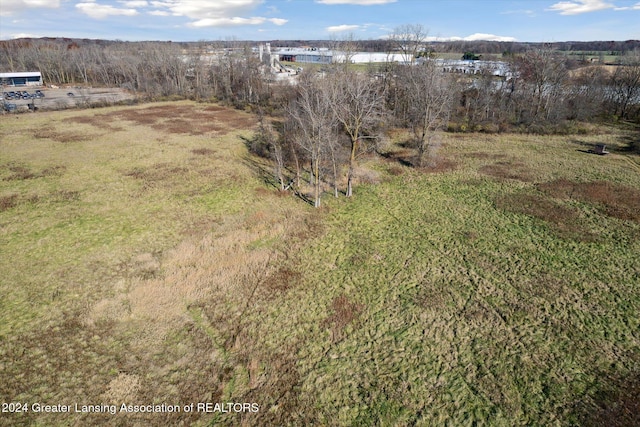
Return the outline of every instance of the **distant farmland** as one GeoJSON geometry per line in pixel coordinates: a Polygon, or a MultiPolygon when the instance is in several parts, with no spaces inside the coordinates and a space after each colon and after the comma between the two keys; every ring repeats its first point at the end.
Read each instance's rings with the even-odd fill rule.
{"type": "Polygon", "coordinates": [[[254,116],[216,105],[182,102],[0,116],[0,398],[27,406],[5,406],[0,425],[490,425],[638,425],[640,382],[640,160],[624,148],[635,135],[619,128],[590,127],[588,135],[544,136],[517,134],[441,134],[442,145],[429,169],[408,167],[402,132],[392,134],[382,154],[361,157],[353,199],[323,194],[323,207],[317,210],[296,196],[274,189],[273,165],[248,153],[247,146],[258,127],[254,116]],[[604,157],[587,152],[600,141],[612,152],[604,157]],[[50,411],[71,407],[71,413],[33,412],[47,404],[50,411]],[[75,413],[75,406],[99,406],[99,411],[75,413]]]}

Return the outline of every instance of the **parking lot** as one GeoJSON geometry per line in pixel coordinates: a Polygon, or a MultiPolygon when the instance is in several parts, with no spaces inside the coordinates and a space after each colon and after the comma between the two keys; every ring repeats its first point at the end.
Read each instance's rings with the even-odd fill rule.
{"type": "Polygon", "coordinates": [[[91,88],[73,87],[59,88],[37,87],[4,87],[2,91],[2,102],[4,106],[4,111],[13,110],[13,104],[16,111],[30,110],[29,104],[36,109],[59,109],[88,106],[92,104],[109,103],[114,103],[128,99],[133,99],[134,95],[122,89],[116,88],[91,88]],[[14,96],[10,96],[11,92],[14,92],[14,96]]]}

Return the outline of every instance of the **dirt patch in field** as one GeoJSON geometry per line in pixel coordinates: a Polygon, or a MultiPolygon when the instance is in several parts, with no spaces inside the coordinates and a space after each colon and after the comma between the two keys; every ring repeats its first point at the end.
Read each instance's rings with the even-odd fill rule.
{"type": "Polygon", "coordinates": [[[159,163],[147,168],[138,167],[124,173],[125,176],[137,179],[143,182],[145,188],[155,188],[163,185],[168,186],[176,185],[175,179],[187,175],[190,169],[166,163],[159,163]]]}
{"type": "Polygon", "coordinates": [[[332,314],[323,321],[323,326],[331,329],[332,342],[340,341],[344,336],[344,331],[347,326],[357,321],[363,309],[363,305],[352,301],[345,295],[341,295],[333,299],[331,307],[332,309],[332,314]]]}
{"type": "Polygon", "coordinates": [[[281,294],[298,285],[304,275],[298,271],[293,270],[287,267],[282,267],[265,279],[263,286],[267,298],[273,298],[281,294]]]}
{"type": "Polygon", "coordinates": [[[19,196],[16,194],[11,194],[9,195],[0,196],[0,212],[2,212],[10,209],[18,205],[19,200],[19,196]]]}
{"type": "Polygon", "coordinates": [[[111,131],[120,131],[124,129],[119,126],[115,126],[109,121],[105,119],[104,115],[93,115],[91,116],[82,116],[72,117],[67,119],[68,122],[91,125],[98,128],[111,131]]]}
{"type": "Polygon", "coordinates": [[[205,108],[204,107],[204,111],[211,112],[219,112],[229,110],[225,107],[214,105],[213,105],[205,108]]]}
{"type": "Polygon", "coordinates": [[[443,289],[439,289],[429,282],[425,280],[421,285],[418,292],[414,297],[414,303],[423,308],[435,310],[444,310],[448,301],[448,296],[443,289]]]}
{"type": "Polygon", "coordinates": [[[495,201],[496,208],[506,211],[528,215],[542,220],[550,224],[556,233],[562,237],[572,238],[582,241],[592,241],[596,238],[585,226],[581,224],[579,211],[577,209],[563,205],[555,200],[536,194],[511,194],[499,197],[495,201]]]}
{"type": "Polygon", "coordinates": [[[8,195],[0,196],[0,212],[5,211],[24,204],[49,203],[64,203],[76,201],[80,198],[80,193],[76,191],[58,190],[44,195],[33,194],[29,195],[10,194],[8,195]]]}
{"type": "Polygon", "coordinates": [[[503,159],[507,157],[505,154],[498,154],[483,152],[472,152],[462,155],[465,157],[476,159],[488,159],[492,160],[503,159]]]}
{"type": "Polygon", "coordinates": [[[40,172],[32,170],[25,166],[12,162],[5,165],[6,169],[11,173],[2,179],[6,181],[16,181],[39,178],[51,176],[59,176],[63,174],[67,167],[60,165],[52,166],[41,170],[40,172]]]}
{"type": "Polygon", "coordinates": [[[500,161],[493,164],[484,166],[479,169],[480,173],[491,176],[495,178],[506,180],[506,179],[523,181],[524,182],[529,182],[533,181],[533,176],[532,172],[523,162],[500,161]]]}
{"type": "Polygon", "coordinates": [[[105,119],[110,117],[133,122],[139,125],[150,126],[159,131],[176,134],[202,135],[208,133],[223,134],[235,130],[252,128],[255,124],[255,119],[249,115],[237,111],[219,107],[210,106],[203,109],[190,105],[158,105],[140,109],[133,109],[121,110],[104,115],[105,119]]]}
{"type": "Polygon", "coordinates": [[[584,183],[575,182],[564,179],[561,179],[537,185],[538,189],[552,197],[562,199],[572,199],[595,204],[601,212],[609,216],[624,220],[628,220],[640,223],[640,190],[614,183],[603,181],[599,181],[584,183]]]}
{"type": "Polygon", "coordinates": [[[605,426],[617,427],[636,426],[640,425],[640,387],[640,373],[636,371],[629,374],[603,372],[598,375],[598,388],[592,395],[584,397],[574,406],[573,415],[580,421],[576,424],[588,427],[605,426]]]}
{"type": "Polygon", "coordinates": [[[192,149],[191,152],[196,155],[207,156],[212,156],[216,154],[216,151],[212,149],[206,148],[199,148],[195,149],[192,149]]]}
{"type": "Polygon", "coordinates": [[[425,173],[443,173],[452,171],[456,169],[458,165],[458,163],[450,159],[444,158],[439,158],[435,159],[432,159],[428,161],[427,165],[420,170],[425,173]]]}
{"type": "Polygon", "coordinates": [[[65,131],[59,131],[52,129],[37,129],[33,134],[34,137],[38,139],[49,139],[53,140],[57,142],[66,143],[81,142],[90,140],[95,136],[90,134],[84,134],[79,132],[65,131]]]}

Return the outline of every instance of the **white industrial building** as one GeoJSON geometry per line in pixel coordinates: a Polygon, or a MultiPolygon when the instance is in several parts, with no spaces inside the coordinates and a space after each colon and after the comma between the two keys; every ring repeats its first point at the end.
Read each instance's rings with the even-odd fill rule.
{"type": "Polygon", "coordinates": [[[329,64],[345,62],[345,59],[348,55],[350,63],[359,63],[357,64],[370,63],[405,62],[405,56],[399,53],[369,52],[356,52],[348,54],[341,51],[333,51],[326,48],[297,48],[286,47],[278,49],[275,53],[279,61],[288,62],[329,64]]]}
{"type": "Polygon", "coordinates": [[[419,64],[432,60],[443,72],[467,74],[489,74],[506,78],[513,77],[508,63],[500,61],[471,60],[433,59],[421,58],[408,60],[407,55],[399,52],[390,53],[382,52],[359,52],[347,53],[343,51],[312,47],[284,47],[272,50],[268,42],[265,46],[259,46],[260,60],[269,60],[272,67],[281,73],[297,74],[296,70],[289,66],[282,64],[282,62],[309,63],[321,64],[344,63],[347,57],[350,63],[358,64],[379,63],[404,63],[419,64]],[[264,55],[266,49],[266,57],[264,55]]]}
{"type": "Polygon", "coordinates": [[[4,86],[43,86],[42,76],[40,72],[10,72],[8,73],[0,73],[0,83],[4,86]]]}

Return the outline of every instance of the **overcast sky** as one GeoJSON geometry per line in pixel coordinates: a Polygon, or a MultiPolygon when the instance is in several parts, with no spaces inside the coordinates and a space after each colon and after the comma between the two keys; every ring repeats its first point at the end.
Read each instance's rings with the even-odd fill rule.
{"type": "Polygon", "coordinates": [[[554,42],[559,41],[640,39],[640,0],[542,0],[522,1],[498,0],[178,0],[80,0],[0,0],[0,39],[10,39],[20,37],[61,37],[128,40],[160,40],[187,41],[237,39],[241,40],[308,39],[340,38],[351,34],[357,39],[375,39],[383,37],[401,24],[422,24],[429,32],[429,36],[443,40],[459,39],[476,40],[480,39],[554,42]]]}

